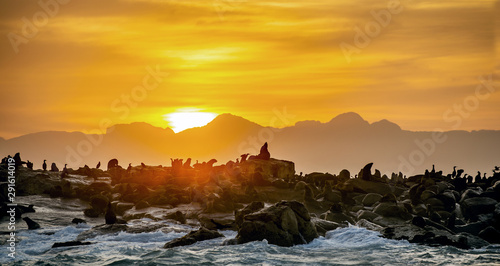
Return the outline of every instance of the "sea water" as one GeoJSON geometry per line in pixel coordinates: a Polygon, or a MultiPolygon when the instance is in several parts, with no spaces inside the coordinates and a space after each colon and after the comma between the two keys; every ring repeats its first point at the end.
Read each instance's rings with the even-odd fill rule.
{"type": "MultiPolygon", "coordinates": [[[[92,225],[102,223],[101,219],[87,219],[90,224],[67,225],[67,220],[71,217],[81,216],[81,203],[74,201],[65,201],[39,196],[19,197],[23,201],[44,207],[36,207],[37,216],[30,216],[42,225],[41,229],[27,230],[20,221],[16,236],[19,240],[16,246],[16,259],[7,256],[7,247],[4,241],[0,259],[0,265],[500,265],[500,245],[492,245],[480,249],[464,250],[451,247],[432,247],[382,238],[379,233],[354,226],[330,231],[324,237],[320,237],[307,244],[290,247],[281,247],[269,244],[265,240],[238,245],[227,246],[222,244],[224,240],[235,237],[237,233],[233,231],[220,231],[225,237],[196,243],[188,246],[164,249],[162,245],[171,240],[185,235],[192,227],[147,219],[134,221],[141,224],[165,223],[170,230],[157,230],[150,232],[137,234],[122,232],[112,235],[103,235],[85,240],[94,244],[84,246],[51,248],[54,243],[74,240],[80,233],[90,229],[92,225]]],[[[5,233],[5,220],[1,229],[5,233]]]]}

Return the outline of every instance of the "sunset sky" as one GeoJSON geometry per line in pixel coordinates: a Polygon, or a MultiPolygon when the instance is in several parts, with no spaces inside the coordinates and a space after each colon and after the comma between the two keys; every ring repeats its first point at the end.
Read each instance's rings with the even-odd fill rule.
{"type": "Polygon", "coordinates": [[[142,121],[161,127],[170,126],[165,119],[169,114],[187,109],[217,114],[233,113],[265,126],[274,121],[276,110],[285,111],[290,115],[287,123],[274,123],[278,127],[288,126],[302,120],[317,120],[326,122],[338,114],[351,111],[356,112],[370,122],[387,119],[408,130],[459,129],[500,129],[500,86],[496,81],[493,93],[483,86],[480,99],[475,95],[479,80],[499,71],[499,27],[494,15],[500,12],[494,1],[400,1],[399,13],[388,11],[388,1],[336,0],[276,0],[272,1],[252,0],[168,0],[41,0],[52,4],[44,8],[35,1],[8,0],[0,2],[0,91],[0,137],[10,138],[29,133],[50,130],[83,131],[99,128],[99,122],[106,118],[114,124],[142,121]],[[367,45],[357,46],[355,38],[360,32],[371,30],[367,45]],[[347,59],[342,50],[347,44],[356,49],[347,59]],[[454,104],[470,106],[461,114],[454,110],[454,104]],[[381,14],[391,14],[387,25],[380,25],[381,14]],[[125,111],[125,96],[136,93],[128,100],[132,106],[125,111]],[[152,87],[139,95],[144,80],[152,87]],[[150,73],[158,70],[164,74],[158,79],[150,73]]]}

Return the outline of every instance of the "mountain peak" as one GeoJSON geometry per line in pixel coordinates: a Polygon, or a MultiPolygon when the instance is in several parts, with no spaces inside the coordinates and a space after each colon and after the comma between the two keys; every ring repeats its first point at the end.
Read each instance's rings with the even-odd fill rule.
{"type": "Polygon", "coordinates": [[[219,115],[215,118],[209,123],[205,126],[215,127],[216,126],[229,126],[233,127],[246,126],[244,125],[251,126],[261,126],[257,124],[246,119],[242,117],[238,116],[229,113],[225,113],[219,115]]]}
{"type": "Polygon", "coordinates": [[[344,127],[353,127],[366,126],[370,124],[365,120],[358,114],[354,112],[348,112],[339,115],[330,120],[327,124],[329,124],[344,127]]]}
{"type": "Polygon", "coordinates": [[[371,124],[371,126],[375,128],[376,129],[390,130],[399,131],[401,130],[401,127],[398,125],[392,122],[385,119],[378,121],[371,124]]]}

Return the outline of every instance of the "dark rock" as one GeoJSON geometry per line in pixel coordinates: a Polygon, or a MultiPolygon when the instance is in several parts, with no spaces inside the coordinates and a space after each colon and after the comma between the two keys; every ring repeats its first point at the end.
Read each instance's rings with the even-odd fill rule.
{"type": "Polygon", "coordinates": [[[235,213],[235,221],[238,226],[241,226],[242,223],[245,215],[256,212],[264,208],[264,202],[254,201],[240,210],[236,210],[235,213]]]}
{"type": "Polygon", "coordinates": [[[80,241],[96,237],[102,235],[116,235],[120,232],[125,231],[127,231],[128,227],[127,225],[119,224],[104,224],[96,226],[92,228],[79,234],[76,239],[76,241],[80,241]]]}
{"type": "Polygon", "coordinates": [[[84,215],[91,218],[95,218],[99,216],[102,213],[92,208],[89,208],[84,210],[84,215]]]}
{"type": "Polygon", "coordinates": [[[74,218],[72,221],[72,223],[77,224],[82,223],[86,224],[86,221],[82,219],[78,218],[74,218]]]}
{"type": "Polygon", "coordinates": [[[424,228],[427,224],[423,217],[419,216],[414,216],[412,220],[412,224],[422,228],[424,228]]]}
{"type": "Polygon", "coordinates": [[[116,204],[115,209],[115,213],[118,215],[122,215],[128,210],[133,208],[134,206],[134,204],[132,203],[128,203],[120,202],[116,204]]]}
{"type": "Polygon", "coordinates": [[[171,248],[179,246],[184,246],[193,244],[199,241],[202,241],[221,237],[225,237],[222,234],[215,230],[210,230],[203,227],[200,228],[200,229],[196,231],[192,231],[186,235],[180,238],[175,239],[169,242],[164,245],[164,248],[171,248]]]}
{"type": "Polygon", "coordinates": [[[321,215],[321,218],[325,220],[341,224],[355,224],[355,223],[354,219],[350,216],[344,213],[340,212],[333,212],[329,210],[321,215]]]}
{"type": "Polygon", "coordinates": [[[26,223],[28,227],[29,230],[39,229],[40,227],[40,225],[39,224],[28,217],[24,217],[23,219],[26,223]]]}
{"type": "Polygon", "coordinates": [[[89,245],[94,243],[89,242],[73,241],[69,241],[67,242],[55,242],[52,246],[52,248],[65,247],[78,246],[85,245],[89,245]]]}
{"type": "Polygon", "coordinates": [[[380,201],[383,197],[382,195],[375,193],[369,193],[365,195],[362,201],[363,205],[366,206],[371,206],[380,201]]]}
{"type": "Polygon", "coordinates": [[[384,227],[381,226],[364,219],[360,219],[357,223],[356,221],[356,226],[362,227],[372,231],[382,232],[384,228],[384,227]]]}
{"type": "Polygon", "coordinates": [[[375,213],[371,211],[365,210],[361,210],[357,212],[357,219],[358,221],[363,219],[368,221],[373,222],[373,220],[379,217],[380,217],[380,215],[375,213]]]}
{"type": "Polygon", "coordinates": [[[397,203],[397,199],[395,195],[392,193],[387,193],[389,194],[385,194],[380,200],[380,202],[386,202],[393,203],[397,203]]]}
{"type": "Polygon", "coordinates": [[[147,201],[143,200],[139,201],[135,206],[136,209],[138,210],[150,207],[150,205],[147,201]]]}
{"type": "Polygon", "coordinates": [[[498,202],[491,198],[483,197],[475,197],[473,198],[469,198],[463,201],[461,205],[464,217],[467,219],[475,219],[479,214],[490,213],[494,211],[495,210],[495,206],[498,202]]]}
{"type": "Polygon", "coordinates": [[[488,227],[484,229],[481,232],[480,231],[478,236],[492,244],[500,244],[500,231],[491,226],[488,226],[488,227]]]}
{"type": "Polygon", "coordinates": [[[381,195],[385,195],[391,193],[395,194],[397,196],[401,195],[405,190],[405,189],[386,183],[372,181],[368,181],[364,180],[357,178],[359,179],[350,179],[345,182],[343,186],[352,186],[355,191],[366,193],[376,193],[381,195]]]}
{"type": "Polygon", "coordinates": [[[394,217],[401,218],[407,220],[412,218],[412,216],[408,213],[407,212],[405,208],[398,205],[398,204],[386,202],[381,202],[383,203],[379,203],[374,209],[373,212],[382,216],[387,217],[394,217]]]}
{"type": "Polygon", "coordinates": [[[184,214],[180,211],[176,211],[176,212],[171,213],[165,216],[166,219],[171,219],[177,221],[182,224],[185,224],[186,222],[186,218],[184,214]]]}
{"type": "Polygon", "coordinates": [[[295,201],[282,201],[274,205],[263,209],[257,212],[245,215],[237,236],[238,244],[267,239],[268,243],[283,246],[289,246],[308,243],[318,236],[316,228],[312,222],[308,211],[302,203],[295,201]]]}
{"type": "Polygon", "coordinates": [[[324,236],[325,236],[326,232],[337,229],[337,228],[342,227],[344,226],[341,224],[314,217],[312,217],[311,220],[315,226],[317,231],[319,235],[324,236]]]}

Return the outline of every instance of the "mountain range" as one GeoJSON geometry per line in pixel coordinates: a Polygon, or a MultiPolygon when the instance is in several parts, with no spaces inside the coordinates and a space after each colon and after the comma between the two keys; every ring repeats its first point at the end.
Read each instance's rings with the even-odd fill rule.
{"type": "Polygon", "coordinates": [[[146,123],[117,124],[109,128],[102,134],[86,134],[79,132],[48,131],[29,134],[7,140],[0,137],[0,156],[6,156],[21,152],[21,159],[33,161],[35,168],[41,168],[44,158],[50,163],[55,161],[61,170],[66,162],[70,168],[77,168],[86,164],[94,168],[99,160],[104,167],[109,159],[117,158],[122,166],[126,167],[128,163],[170,166],[170,158],[191,158],[200,162],[216,158],[219,165],[238,158],[243,153],[258,154],[261,144],[268,142],[271,157],[295,162],[297,172],[309,173],[314,171],[336,173],[343,169],[349,169],[353,176],[366,164],[370,162],[383,173],[402,172],[407,175],[421,173],[435,165],[437,171],[442,170],[446,173],[451,173],[454,165],[463,169],[468,173],[475,176],[478,171],[490,173],[495,165],[500,165],[500,131],[488,130],[471,131],[421,132],[403,130],[396,124],[386,120],[370,123],[357,114],[352,112],[342,114],[325,123],[317,121],[299,121],[293,126],[282,128],[265,127],[240,117],[229,114],[221,114],[205,126],[188,129],[175,134],[170,128],[159,128],[146,123]]]}

